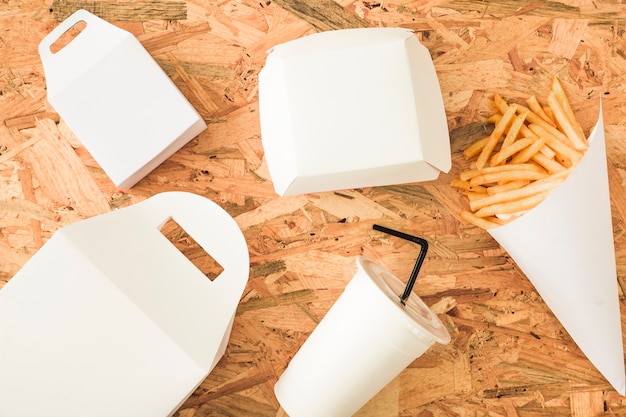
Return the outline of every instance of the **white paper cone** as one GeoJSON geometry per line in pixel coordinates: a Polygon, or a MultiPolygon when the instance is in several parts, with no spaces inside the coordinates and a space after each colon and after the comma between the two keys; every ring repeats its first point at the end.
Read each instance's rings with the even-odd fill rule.
{"type": "Polygon", "coordinates": [[[617,284],[616,264],[613,237],[603,119],[602,112],[589,138],[589,147],[583,159],[565,182],[538,206],[509,224],[488,231],[512,257],[530,280],[546,303],[583,352],[620,394],[624,396],[626,388],[623,347],[617,284]]]}

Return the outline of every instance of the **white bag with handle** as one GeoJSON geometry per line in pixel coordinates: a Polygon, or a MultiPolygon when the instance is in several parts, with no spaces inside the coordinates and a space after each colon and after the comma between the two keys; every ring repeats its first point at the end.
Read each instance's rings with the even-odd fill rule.
{"type": "Polygon", "coordinates": [[[169,416],[175,412],[212,370],[225,351],[237,306],[248,279],[249,259],[246,241],[233,218],[216,204],[205,198],[191,193],[166,192],[129,207],[91,218],[60,229],[0,291],[0,416],[88,416],[93,417],[130,416],[169,416]],[[197,269],[159,230],[169,219],[173,220],[222,266],[223,272],[212,281],[197,269]]]}
{"type": "Polygon", "coordinates": [[[46,79],[48,100],[117,187],[130,188],[190,140],[206,129],[206,124],[168,76],[133,35],[84,10],[78,10],[62,22],[39,43],[39,52],[46,79]],[[54,54],[50,48],[68,31],[82,22],[86,23],[84,29],[73,39],[54,54]]]}

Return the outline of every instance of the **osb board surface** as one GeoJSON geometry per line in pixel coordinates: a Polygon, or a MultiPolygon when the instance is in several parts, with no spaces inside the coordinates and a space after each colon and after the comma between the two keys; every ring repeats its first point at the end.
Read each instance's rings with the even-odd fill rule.
{"type": "MultiPolygon", "coordinates": [[[[453,337],[449,346],[436,346],[412,364],[359,412],[359,416],[574,416],[626,415],[626,404],[581,353],[518,267],[487,233],[458,219],[459,194],[448,185],[465,163],[458,151],[484,132],[490,97],[496,92],[512,101],[533,94],[544,97],[550,77],[559,74],[585,130],[595,124],[601,96],[603,101],[620,302],[624,314],[624,280],[626,272],[626,197],[623,184],[626,173],[625,23],[626,6],[614,1],[565,0],[552,2],[411,0],[384,2],[314,0],[226,1],[66,2],[2,0],[0,8],[0,283],[8,282],[59,227],[130,204],[163,191],[183,189],[215,200],[236,219],[247,239],[251,258],[251,276],[238,310],[229,346],[222,361],[179,410],[177,416],[285,416],[273,394],[273,385],[289,361],[352,277],[355,256],[368,254],[399,277],[408,276],[420,247],[371,230],[375,223],[426,238],[432,244],[415,291],[436,308],[453,337]],[[440,80],[452,142],[453,171],[432,182],[278,198],[273,191],[264,160],[258,120],[257,76],[270,46],[317,32],[347,27],[399,26],[412,29],[430,51],[440,80]],[[116,189],[46,100],[45,81],[37,50],[38,42],[64,18],[78,7],[87,8],[136,35],[209,124],[209,128],[130,190],[116,189]]],[[[54,388],[33,385],[33,402],[37,391],[54,388]]]]}

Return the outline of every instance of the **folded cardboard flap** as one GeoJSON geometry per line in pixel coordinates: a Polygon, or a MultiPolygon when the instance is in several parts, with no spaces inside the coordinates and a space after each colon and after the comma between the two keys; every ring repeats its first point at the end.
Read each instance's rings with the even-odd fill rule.
{"type": "Polygon", "coordinates": [[[38,47],[46,78],[48,99],[51,104],[106,173],[118,187],[129,188],[206,128],[206,124],[175,85],[133,35],[103,20],[84,10],[79,10],[70,16],[43,39],[38,47]],[[79,22],[85,22],[86,26],[71,42],[54,54],[49,48],[61,35],[79,22]]]}
{"type": "Polygon", "coordinates": [[[248,278],[249,264],[245,239],[233,219],[217,205],[200,196],[179,192],[160,194],[136,205],[61,228],[0,291],[0,415],[15,416],[50,415],[76,416],[88,414],[92,416],[135,415],[170,416],[207,375],[224,353],[238,303],[248,278]],[[223,267],[223,272],[213,281],[208,279],[160,233],[159,228],[171,216],[223,267]],[[32,386],[47,387],[37,397],[37,401],[32,401],[32,386]]]}
{"type": "Polygon", "coordinates": [[[607,169],[603,118],[600,110],[599,119],[589,138],[589,147],[584,157],[567,179],[539,205],[508,224],[488,231],[512,257],[533,284],[546,303],[583,352],[621,395],[626,393],[626,383],[619,301],[617,290],[617,276],[607,169]]]}
{"type": "Polygon", "coordinates": [[[279,45],[270,50],[264,67],[259,76],[259,96],[262,140],[268,166],[276,192],[281,195],[288,195],[359,187],[432,180],[451,167],[450,145],[446,117],[438,81],[429,52],[409,30],[393,28],[369,28],[322,32],[279,45]]]}

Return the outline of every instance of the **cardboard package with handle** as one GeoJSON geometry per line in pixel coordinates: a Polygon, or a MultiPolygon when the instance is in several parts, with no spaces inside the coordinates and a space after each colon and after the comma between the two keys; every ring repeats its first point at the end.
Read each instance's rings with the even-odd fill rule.
{"type": "Polygon", "coordinates": [[[141,44],[132,34],[84,10],[79,10],[62,22],[40,42],[39,51],[46,79],[48,100],[117,187],[130,188],[189,141],[206,129],[206,124],[182,93],[141,44]],[[82,22],[86,24],[78,35],[58,51],[54,52],[50,49],[67,32],[82,22]]]}
{"type": "Polygon", "coordinates": [[[224,353],[230,334],[237,306],[248,279],[249,259],[246,241],[234,220],[216,204],[205,198],[191,193],[166,191],[135,205],[75,223],[59,230],[51,238],[0,291],[0,416],[14,417],[43,415],[66,416],[168,416],[174,413],[211,371],[224,353]],[[212,282],[165,237],[160,228],[172,218],[224,269],[212,282]]]}

